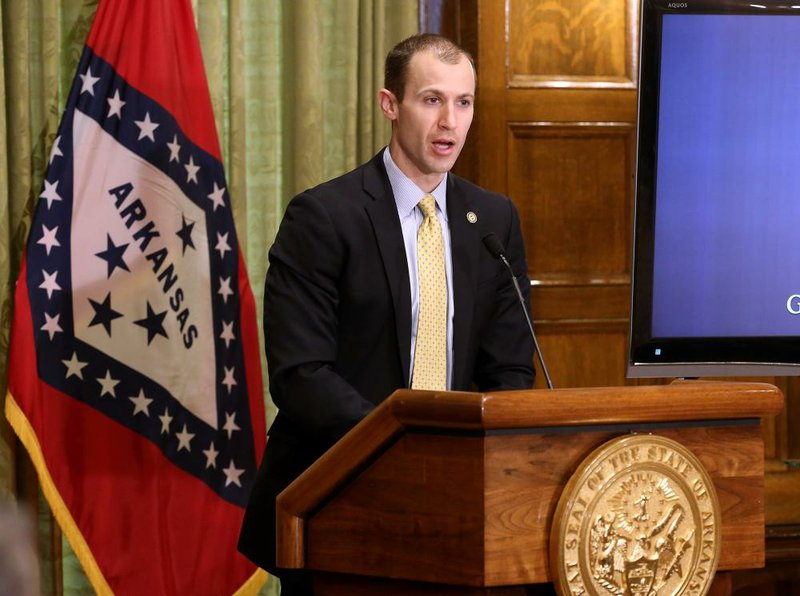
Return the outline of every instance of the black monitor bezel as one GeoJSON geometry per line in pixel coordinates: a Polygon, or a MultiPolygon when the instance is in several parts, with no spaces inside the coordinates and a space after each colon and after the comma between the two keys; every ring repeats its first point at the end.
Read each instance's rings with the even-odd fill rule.
{"type": "Polygon", "coordinates": [[[800,375],[800,336],[757,337],[753,336],[727,337],[652,337],[652,292],[655,226],[656,159],[658,135],[659,70],[661,57],[661,22],[665,14],[776,15],[790,15],[800,17],[800,9],[791,9],[789,4],[762,0],[757,4],[735,0],[689,0],[682,2],[663,0],[643,0],[640,7],[640,36],[635,194],[629,347],[626,377],[675,377],[772,375],[783,376],[800,375]],[[661,355],[655,356],[656,348],[660,349],[661,355]]]}

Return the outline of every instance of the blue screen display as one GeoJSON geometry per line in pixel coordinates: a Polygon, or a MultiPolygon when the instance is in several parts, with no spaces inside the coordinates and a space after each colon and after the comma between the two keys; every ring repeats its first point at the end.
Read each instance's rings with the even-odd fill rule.
{"type": "Polygon", "coordinates": [[[767,16],[733,15],[719,16],[667,14],[663,19],[658,131],[652,320],[653,337],[800,336],[800,313],[800,299],[790,298],[800,292],[800,18],[767,16]]]}

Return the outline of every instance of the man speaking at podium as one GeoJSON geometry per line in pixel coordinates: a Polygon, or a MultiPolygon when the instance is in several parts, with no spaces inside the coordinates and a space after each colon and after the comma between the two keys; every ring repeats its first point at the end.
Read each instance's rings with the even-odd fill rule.
{"type": "Polygon", "coordinates": [[[485,249],[482,239],[492,232],[499,238],[528,303],[529,283],[518,214],[512,202],[449,173],[461,151],[473,118],[476,80],[470,54],[442,36],[423,34],[402,41],[387,55],[384,86],[378,96],[380,107],[393,126],[389,145],[367,163],[338,178],[301,193],[288,206],[269,257],[264,310],[264,328],[271,394],[279,411],[269,431],[269,441],[244,520],[239,547],[246,556],[282,579],[282,595],[311,594],[309,573],[275,568],[275,499],[280,492],[378,404],[399,388],[484,391],[531,388],[534,378],[533,343],[508,270],[485,249]]]}

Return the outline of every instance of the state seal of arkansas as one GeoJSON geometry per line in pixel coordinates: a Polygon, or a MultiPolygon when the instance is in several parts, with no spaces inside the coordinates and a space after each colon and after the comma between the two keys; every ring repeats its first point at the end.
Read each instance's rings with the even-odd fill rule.
{"type": "Polygon", "coordinates": [[[710,587],[718,561],[720,529],[720,510],[715,490],[708,473],[694,454],[676,441],[655,435],[629,435],[611,440],[598,448],[584,460],[567,483],[556,508],[551,535],[550,553],[551,569],[557,591],[563,595],[633,595],[637,596],[705,594],[710,587]]]}

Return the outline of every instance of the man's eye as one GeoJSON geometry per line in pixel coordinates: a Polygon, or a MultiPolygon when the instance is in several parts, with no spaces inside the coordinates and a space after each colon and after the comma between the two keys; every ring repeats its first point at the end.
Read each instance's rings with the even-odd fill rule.
{"type": "Polygon", "coordinates": [[[472,105],[472,101],[468,99],[462,99],[464,100],[460,100],[459,105],[463,107],[468,107],[472,105]]]}
{"type": "Polygon", "coordinates": [[[426,103],[431,104],[436,104],[440,101],[438,97],[427,97],[425,100],[426,103]]]}

